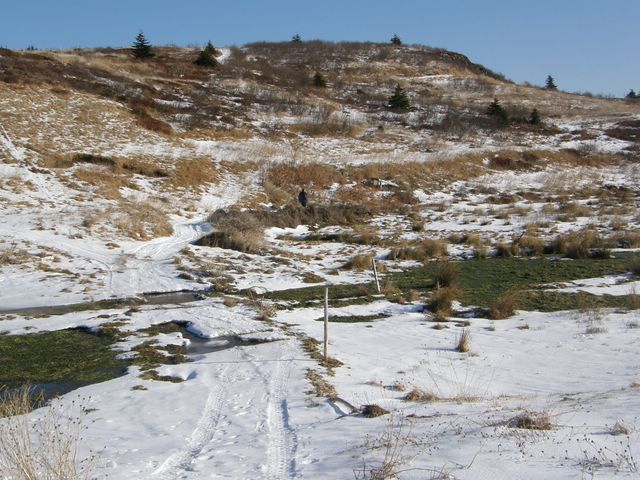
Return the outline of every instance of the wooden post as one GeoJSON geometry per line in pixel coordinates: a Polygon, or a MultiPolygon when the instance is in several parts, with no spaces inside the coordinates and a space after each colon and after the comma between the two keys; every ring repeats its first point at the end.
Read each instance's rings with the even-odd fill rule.
{"type": "Polygon", "coordinates": [[[324,298],[324,361],[326,362],[328,358],[328,317],[329,319],[328,310],[328,295],[329,287],[325,285],[324,298]]]}
{"type": "Polygon", "coordinates": [[[375,260],[375,258],[376,257],[372,258],[372,269],[373,271],[378,293],[382,293],[381,292],[377,270],[375,260]]]}

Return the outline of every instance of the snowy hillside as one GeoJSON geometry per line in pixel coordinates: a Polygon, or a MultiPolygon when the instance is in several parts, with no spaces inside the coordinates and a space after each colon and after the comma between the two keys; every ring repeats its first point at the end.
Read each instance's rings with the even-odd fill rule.
{"type": "Polygon", "coordinates": [[[35,453],[29,456],[43,475],[46,455],[54,455],[43,429],[80,420],[81,433],[62,434],[79,453],[63,478],[130,479],[266,478],[444,479],[509,478],[635,478],[639,475],[640,341],[640,190],[640,102],[599,98],[514,83],[457,53],[425,47],[315,42],[260,43],[218,50],[216,68],[194,66],[197,49],[157,48],[155,59],[135,60],[123,49],[29,52],[0,49],[0,383],[0,417],[12,411],[3,406],[22,384],[34,385],[51,403],[29,413],[27,425],[17,416],[0,419],[0,478],[17,478],[12,434],[31,427],[35,453]],[[329,286],[328,358],[323,353],[324,286],[329,286]],[[409,108],[390,108],[390,98],[400,87],[409,108]],[[310,204],[300,207],[296,195],[304,187],[310,204]],[[489,109],[496,100],[505,115],[489,109]]]}

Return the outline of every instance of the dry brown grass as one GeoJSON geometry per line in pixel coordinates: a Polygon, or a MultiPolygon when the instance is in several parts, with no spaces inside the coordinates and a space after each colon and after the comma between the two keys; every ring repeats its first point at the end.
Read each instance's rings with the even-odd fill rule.
{"type": "Polygon", "coordinates": [[[558,253],[563,254],[570,258],[577,259],[583,258],[608,256],[606,249],[608,246],[607,242],[600,236],[596,230],[588,228],[583,230],[560,235],[554,239],[548,249],[550,253],[558,253]]]}
{"type": "Polygon", "coordinates": [[[456,345],[455,350],[461,353],[466,353],[470,351],[471,336],[471,332],[468,328],[464,328],[457,337],[456,345]]]}
{"type": "Polygon", "coordinates": [[[446,287],[457,287],[459,282],[459,269],[456,263],[447,261],[441,262],[437,265],[434,276],[434,282],[437,288],[446,287]]]}
{"type": "Polygon", "coordinates": [[[489,311],[489,318],[495,320],[504,319],[514,315],[518,306],[521,302],[524,294],[518,290],[510,290],[497,297],[491,304],[489,311]]]}
{"type": "Polygon", "coordinates": [[[396,248],[392,248],[388,256],[388,260],[409,260],[426,261],[433,258],[440,258],[448,256],[447,242],[443,240],[425,239],[411,246],[396,248]]]}
{"type": "Polygon", "coordinates": [[[452,315],[452,302],[458,298],[459,298],[461,292],[458,287],[452,286],[444,287],[437,289],[430,295],[429,302],[429,308],[436,319],[445,319],[452,315]]]}
{"type": "Polygon", "coordinates": [[[407,401],[416,402],[424,402],[424,403],[437,401],[440,399],[438,395],[430,391],[426,391],[416,388],[414,388],[403,397],[403,400],[407,401]]]}
{"type": "Polygon", "coordinates": [[[115,219],[112,224],[123,234],[129,237],[140,240],[147,240],[151,238],[171,235],[173,232],[173,228],[167,214],[166,209],[151,202],[136,202],[124,201],[120,203],[118,212],[114,214],[115,219]]]}
{"type": "Polygon", "coordinates": [[[96,193],[101,196],[108,199],[121,199],[120,189],[124,187],[134,189],[138,188],[127,178],[113,173],[110,169],[106,169],[102,167],[94,167],[92,168],[83,167],[76,169],[73,173],[75,179],[96,187],[96,193]]]}
{"type": "Polygon", "coordinates": [[[51,480],[77,480],[91,478],[94,457],[79,458],[78,448],[81,439],[83,410],[80,415],[73,417],[59,407],[51,405],[41,408],[38,413],[38,421],[34,422],[30,413],[36,404],[42,404],[42,399],[32,397],[28,385],[12,391],[0,390],[0,455],[0,476],[7,479],[26,480],[46,479],[51,480]]]}
{"type": "Polygon", "coordinates": [[[375,255],[371,254],[358,254],[351,259],[345,264],[343,268],[348,269],[352,269],[361,271],[366,270],[372,269],[372,261],[375,255]]]}
{"type": "Polygon", "coordinates": [[[174,169],[169,175],[168,182],[172,187],[195,187],[215,182],[217,179],[217,171],[211,160],[207,158],[194,158],[192,159],[185,159],[178,161],[174,169]]]}
{"type": "Polygon", "coordinates": [[[534,430],[549,430],[553,429],[553,425],[550,414],[547,412],[537,412],[525,411],[511,419],[507,423],[507,427],[534,430]]]}
{"type": "Polygon", "coordinates": [[[314,395],[317,397],[323,397],[333,399],[337,398],[337,392],[334,386],[327,382],[321,374],[315,370],[308,369],[306,375],[307,380],[310,382],[313,387],[313,391],[307,392],[314,395]]]}

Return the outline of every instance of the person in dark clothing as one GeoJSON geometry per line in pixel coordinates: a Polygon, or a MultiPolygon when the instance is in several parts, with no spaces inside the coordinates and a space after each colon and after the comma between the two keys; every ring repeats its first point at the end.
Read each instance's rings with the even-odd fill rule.
{"type": "Polygon", "coordinates": [[[303,188],[300,192],[298,196],[298,200],[301,205],[306,208],[308,200],[307,198],[307,194],[303,188]]]}

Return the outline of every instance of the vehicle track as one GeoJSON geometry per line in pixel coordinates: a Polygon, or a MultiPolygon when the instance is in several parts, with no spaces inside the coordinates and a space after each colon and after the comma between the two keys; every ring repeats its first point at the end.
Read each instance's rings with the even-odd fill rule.
{"type": "Polygon", "coordinates": [[[153,473],[150,478],[173,480],[180,477],[181,473],[192,471],[195,461],[206,446],[212,441],[218,426],[226,399],[228,383],[233,382],[234,375],[232,366],[228,366],[221,372],[219,383],[210,390],[203,412],[184,449],[178,450],[168,457],[153,473]]]}

